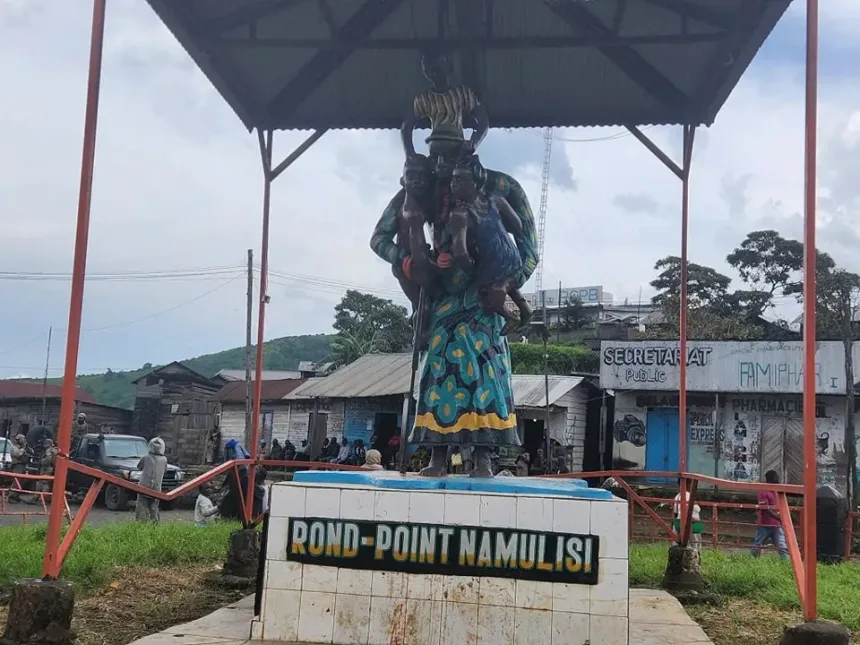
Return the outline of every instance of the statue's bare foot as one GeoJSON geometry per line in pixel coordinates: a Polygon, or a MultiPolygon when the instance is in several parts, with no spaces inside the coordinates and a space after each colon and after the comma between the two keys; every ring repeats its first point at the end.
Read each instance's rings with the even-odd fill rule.
{"type": "Polygon", "coordinates": [[[431,452],[431,456],[429,465],[421,470],[418,475],[428,477],[442,477],[447,475],[447,447],[434,447],[431,452]]]}
{"type": "Polygon", "coordinates": [[[475,465],[470,474],[471,477],[482,478],[493,478],[492,466],[490,456],[491,450],[486,447],[476,447],[474,456],[475,460],[475,465]]]}

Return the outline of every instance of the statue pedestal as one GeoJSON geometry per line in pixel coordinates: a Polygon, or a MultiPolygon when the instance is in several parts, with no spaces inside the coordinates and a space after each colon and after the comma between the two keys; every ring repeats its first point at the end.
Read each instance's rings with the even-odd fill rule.
{"type": "Polygon", "coordinates": [[[588,489],[583,481],[501,477],[486,479],[456,477],[433,479],[388,472],[342,472],[306,471],[297,473],[293,482],[272,486],[260,613],[252,627],[252,638],[269,641],[363,645],[473,643],[479,645],[605,643],[624,645],[628,642],[628,553],[627,504],[603,489],[588,489]]]}

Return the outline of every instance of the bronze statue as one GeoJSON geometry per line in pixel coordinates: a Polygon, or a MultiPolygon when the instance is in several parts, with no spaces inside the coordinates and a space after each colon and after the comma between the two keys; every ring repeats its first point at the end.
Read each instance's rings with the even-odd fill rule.
{"type": "Polygon", "coordinates": [[[503,316],[507,322],[501,333],[506,334],[516,327],[528,324],[532,314],[532,310],[514,281],[515,277],[522,267],[522,261],[510,233],[516,237],[522,235],[522,225],[518,216],[504,197],[485,195],[483,190],[487,175],[477,156],[461,159],[454,170],[451,185],[451,195],[456,204],[450,215],[449,224],[453,237],[452,247],[455,265],[468,270],[477,263],[471,258],[474,253],[478,259],[478,273],[474,281],[480,290],[483,305],[487,310],[503,316]],[[508,295],[518,307],[519,317],[505,306],[508,295]]]}
{"type": "Polygon", "coordinates": [[[455,157],[462,153],[473,153],[487,134],[489,127],[487,112],[472,89],[461,85],[452,86],[449,79],[452,69],[449,59],[442,53],[429,53],[422,57],[422,71],[432,87],[418,95],[414,100],[412,110],[402,124],[401,132],[404,151],[407,157],[415,155],[413,136],[414,128],[425,121],[429,121],[431,133],[427,140],[431,157],[444,156],[455,157]],[[465,140],[463,129],[465,124],[473,126],[473,132],[469,140],[465,140]]]}

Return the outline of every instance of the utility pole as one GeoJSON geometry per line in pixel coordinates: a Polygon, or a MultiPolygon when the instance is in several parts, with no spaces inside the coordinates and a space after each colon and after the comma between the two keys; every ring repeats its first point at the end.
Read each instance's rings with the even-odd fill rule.
{"type": "Polygon", "coordinates": [[[49,368],[50,354],[52,335],[52,327],[49,327],[49,331],[47,343],[46,358],[45,369],[43,379],[42,406],[41,411],[41,425],[47,426],[46,413],[47,384],[49,368]]]}
{"type": "Polygon", "coordinates": [[[841,290],[840,314],[841,330],[845,361],[846,393],[846,424],[845,441],[848,458],[847,496],[850,510],[855,510],[857,506],[856,475],[857,464],[856,435],[854,423],[855,409],[853,350],[854,336],[853,322],[855,311],[854,300],[855,292],[849,284],[843,284],[841,290]]]}
{"type": "Polygon", "coordinates": [[[253,249],[247,251],[248,258],[247,263],[247,286],[246,339],[246,366],[245,381],[246,385],[245,402],[245,445],[248,446],[252,432],[252,330],[253,304],[253,249]]]}
{"type": "Polygon", "coordinates": [[[560,335],[562,320],[562,281],[559,281],[557,307],[558,305],[557,314],[557,332],[556,337],[557,343],[560,343],[560,335]]]}

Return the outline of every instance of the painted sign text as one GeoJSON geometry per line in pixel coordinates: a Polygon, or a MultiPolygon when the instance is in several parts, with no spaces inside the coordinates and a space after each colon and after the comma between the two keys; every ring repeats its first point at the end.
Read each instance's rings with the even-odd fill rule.
{"type": "Polygon", "coordinates": [[[286,560],[332,567],[468,576],[509,577],[551,582],[595,585],[598,579],[599,540],[598,536],[533,531],[412,523],[393,523],[317,518],[289,518],[286,560]]]}

